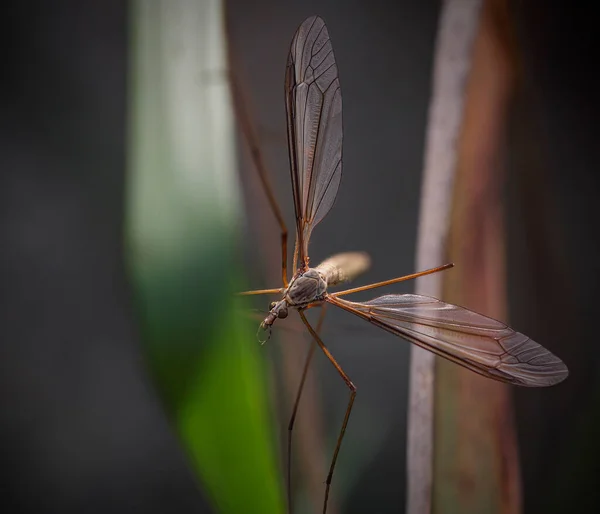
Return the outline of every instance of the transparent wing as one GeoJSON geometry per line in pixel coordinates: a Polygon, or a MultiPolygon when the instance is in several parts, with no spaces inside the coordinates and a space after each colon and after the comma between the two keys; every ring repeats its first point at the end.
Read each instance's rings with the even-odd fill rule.
{"type": "Polygon", "coordinates": [[[568,376],[568,369],[562,361],[546,349],[526,336],[495,320],[460,307],[442,302],[434,298],[410,294],[400,295],[386,295],[364,303],[351,302],[329,295],[327,301],[357,315],[386,330],[486,377],[516,385],[538,387],[550,386],[560,382],[568,376]]]}
{"type": "Polygon", "coordinates": [[[285,87],[289,153],[296,219],[297,239],[297,249],[300,265],[308,264],[308,244],[312,230],[328,212],[335,201],[341,177],[342,163],[342,101],[337,68],[327,29],[322,19],[315,16],[304,21],[297,31],[292,41],[286,70],[285,87]]]}

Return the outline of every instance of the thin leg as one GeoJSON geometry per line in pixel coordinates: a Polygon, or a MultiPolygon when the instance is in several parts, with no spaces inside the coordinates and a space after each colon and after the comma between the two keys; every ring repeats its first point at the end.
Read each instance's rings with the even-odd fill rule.
{"type": "Polygon", "coordinates": [[[338,455],[345,432],[356,395],[356,388],[352,382],[334,358],[310,324],[302,311],[298,311],[303,322],[320,348],[336,369],[350,390],[350,396],[343,422],[334,452],[328,475],[326,481],[326,488],[323,509],[323,514],[326,514],[328,498],[333,474],[338,455]]]}
{"type": "Polygon", "coordinates": [[[279,288],[275,288],[277,289],[269,289],[259,290],[247,291],[236,293],[239,296],[257,295],[270,294],[278,294],[282,293],[283,289],[279,288]]]}
{"type": "Polygon", "coordinates": [[[298,236],[296,236],[295,248],[294,248],[292,268],[292,273],[295,274],[297,270],[297,260],[299,251],[299,247],[298,236]]]}
{"type": "Polygon", "coordinates": [[[441,266],[412,274],[384,281],[338,292],[329,293],[330,296],[336,297],[381,287],[413,279],[423,276],[439,272],[453,267],[454,263],[450,263],[441,266]]]}
{"type": "MultiPolygon", "coordinates": [[[[292,439],[292,433],[300,400],[310,364],[316,347],[316,341],[313,339],[308,353],[306,359],[300,382],[288,427],[287,463],[287,482],[288,504],[288,514],[292,514],[291,474],[291,461],[292,439]]],[[[320,332],[323,324],[326,310],[324,303],[323,305],[316,330],[317,334],[320,332]]]]}
{"type": "Polygon", "coordinates": [[[284,286],[288,287],[287,270],[287,237],[288,231],[280,209],[268,179],[266,167],[263,160],[260,146],[249,115],[237,78],[232,73],[231,85],[237,116],[241,126],[242,131],[249,147],[252,158],[272,211],[280,227],[281,235],[281,248],[282,278],[284,286]]]}

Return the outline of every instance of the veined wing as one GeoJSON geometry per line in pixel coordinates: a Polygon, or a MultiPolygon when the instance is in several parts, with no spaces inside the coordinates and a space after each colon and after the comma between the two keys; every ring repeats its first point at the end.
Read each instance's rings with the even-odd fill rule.
{"type": "Polygon", "coordinates": [[[500,322],[458,306],[445,303],[430,297],[410,294],[400,295],[386,295],[364,303],[350,302],[329,294],[327,301],[359,316],[382,328],[415,344],[461,365],[486,377],[516,385],[535,387],[551,386],[564,380],[568,375],[568,369],[562,361],[546,349],[523,334],[517,332],[500,322]]]}
{"type": "Polygon", "coordinates": [[[321,18],[315,16],[305,20],[298,29],[292,41],[286,70],[285,87],[289,154],[296,219],[297,241],[294,262],[299,258],[299,266],[308,265],[308,244],[312,230],[323,218],[334,203],[341,177],[342,163],[342,101],[337,68],[332,47],[326,26],[321,18]]]}

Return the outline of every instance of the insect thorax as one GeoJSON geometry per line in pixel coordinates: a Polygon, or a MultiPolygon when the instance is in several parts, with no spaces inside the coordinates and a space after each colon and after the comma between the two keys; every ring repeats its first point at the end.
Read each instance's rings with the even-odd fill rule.
{"type": "Polygon", "coordinates": [[[301,275],[293,279],[287,291],[286,298],[288,304],[295,307],[299,307],[307,305],[312,302],[320,300],[326,292],[327,288],[327,283],[321,274],[316,269],[309,269],[301,275]]]}

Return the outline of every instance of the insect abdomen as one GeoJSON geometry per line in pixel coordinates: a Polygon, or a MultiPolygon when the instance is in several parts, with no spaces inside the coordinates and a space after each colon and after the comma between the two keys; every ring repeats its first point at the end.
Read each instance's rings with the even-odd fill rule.
{"type": "Polygon", "coordinates": [[[315,268],[323,278],[329,286],[335,285],[355,279],[355,278],[369,269],[370,265],[370,257],[365,252],[348,252],[335,255],[325,260],[315,268]]]}

